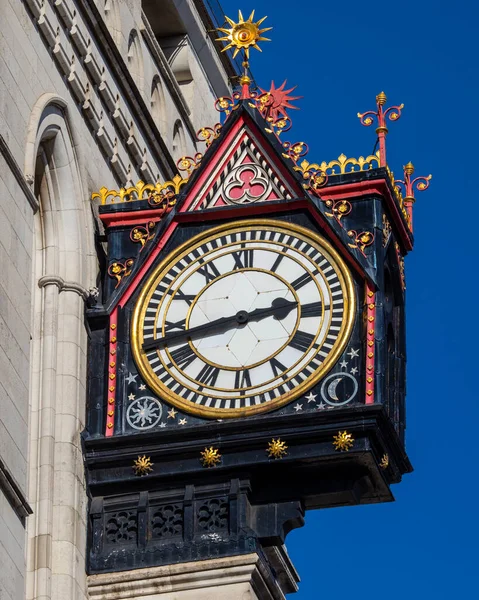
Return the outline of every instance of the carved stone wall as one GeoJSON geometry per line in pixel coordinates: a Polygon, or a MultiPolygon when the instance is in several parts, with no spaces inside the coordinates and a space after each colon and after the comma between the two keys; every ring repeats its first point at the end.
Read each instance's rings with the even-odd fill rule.
{"type": "MultiPolygon", "coordinates": [[[[169,179],[176,170],[171,150],[175,123],[181,122],[186,153],[196,153],[195,130],[217,119],[210,79],[217,95],[228,93],[225,75],[217,58],[203,59],[192,41],[188,58],[193,76],[193,97],[203,98],[193,106],[184,93],[142,10],[142,0],[0,0],[0,252],[2,271],[0,282],[0,520],[0,593],[2,600],[45,599],[65,600],[86,598],[85,550],[86,526],[86,499],[79,432],[84,426],[87,334],[83,322],[84,303],[96,283],[97,266],[94,245],[94,222],[89,197],[103,186],[113,188],[140,180],[169,179]],[[128,41],[134,37],[134,52],[128,50],[128,41]],[[162,92],[155,95],[155,108],[152,93],[159,85],[162,92]]],[[[177,509],[165,507],[155,515],[153,536],[178,535],[177,509]]],[[[199,17],[188,27],[206,28],[199,17]]],[[[183,9],[194,13],[192,2],[182,2],[183,9]]],[[[187,35],[196,40],[193,28],[187,35]]]]}

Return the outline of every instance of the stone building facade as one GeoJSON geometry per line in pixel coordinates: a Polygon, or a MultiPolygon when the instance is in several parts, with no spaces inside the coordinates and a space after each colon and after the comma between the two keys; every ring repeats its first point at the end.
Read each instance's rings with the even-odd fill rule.
{"type": "Polygon", "coordinates": [[[195,131],[217,120],[213,99],[229,93],[228,77],[234,74],[234,66],[213,44],[210,31],[215,26],[202,0],[0,0],[0,250],[1,256],[0,309],[0,600],[82,600],[87,598],[85,565],[86,501],[80,434],[84,427],[87,336],[83,320],[84,304],[96,286],[98,269],[96,244],[100,244],[91,194],[104,186],[112,189],[142,181],[168,181],[176,172],[177,159],[197,153],[195,131]]]}

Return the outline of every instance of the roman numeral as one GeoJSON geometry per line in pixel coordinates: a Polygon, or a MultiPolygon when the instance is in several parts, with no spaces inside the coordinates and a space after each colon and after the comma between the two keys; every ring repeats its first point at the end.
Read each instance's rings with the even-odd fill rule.
{"type": "Polygon", "coordinates": [[[183,319],[177,322],[172,322],[165,320],[164,324],[164,328],[165,332],[166,333],[174,329],[177,329],[184,330],[186,325],[186,319],[183,319]]]}
{"type": "MultiPolygon", "coordinates": [[[[317,302],[308,304],[301,306],[301,318],[306,317],[320,317],[322,314],[322,301],[317,302]]],[[[326,311],[329,307],[325,307],[326,311]]]]}
{"type": "Polygon", "coordinates": [[[188,343],[174,350],[170,351],[171,357],[176,364],[182,369],[187,368],[197,357],[193,350],[188,343]]]}
{"type": "Polygon", "coordinates": [[[283,365],[280,361],[273,357],[269,362],[272,370],[275,377],[282,376],[283,380],[287,379],[287,377],[284,372],[287,370],[287,367],[283,365]]]}
{"type": "MultiPolygon", "coordinates": [[[[285,254],[278,254],[278,255],[271,269],[272,272],[276,272],[276,271],[280,265],[285,256],[283,255],[285,254]]],[[[283,252],[287,252],[288,248],[286,247],[284,247],[282,248],[283,252]]]]}
{"type": "Polygon", "coordinates": [[[250,249],[243,249],[245,250],[236,251],[232,253],[235,263],[234,270],[246,268],[250,268],[253,266],[253,262],[254,250],[250,249]]]}
{"type": "Polygon", "coordinates": [[[180,288],[178,291],[177,289],[175,296],[174,295],[174,300],[182,300],[186,301],[189,305],[191,305],[196,296],[194,295],[189,294],[185,294],[180,288]]]}
{"type": "Polygon", "coordinates": [[[202,274],[205,278],[205,283],[207,284],[215,279],[221,275],[217,268],[213,262],[208,262],[198,269],[198,273],[202,274]]]}
{"type": "Polygon", "coordinates": [[[309,273],[305,273],[299,277],[293,282],[292,281],[291,285],[295,290],[296,291],[298,290],[305,285],[312,281],[311,277],[309,273]]]}
{"type": "Polygon", "coordinates": [[[236,371],[235,378],[235,383],[234,385],[235,389],[240,389],[249,387],[252,385],[251,382],[250,374],[248,369],[241,371],[236,371]]]}
{"type": "MultiPolygon", "coordinates": [[[[196,377],[196,380],[205,385],[212,387],[214,386],[219,375],[220,369],[211,365],[206,364],[200,372],[196,377]]],[[[204,388],[201,386],[197,389],[200,391],[204,388]]]]}
{"type": "Polygon", "coordinates": [[[297,331],[291,340],[288,345],[302,352],[306,352],[313,342],[315,338],[315,336],[306,332],[300,331],[302,330],[297,330],[297,331]]]}

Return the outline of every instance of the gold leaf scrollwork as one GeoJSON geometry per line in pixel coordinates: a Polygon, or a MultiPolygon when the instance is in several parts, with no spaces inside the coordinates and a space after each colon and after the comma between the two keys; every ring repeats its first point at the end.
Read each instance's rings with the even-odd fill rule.
{"type": "Polygon", "coordinates": [[[130,239],[135,243],[141,243],[140,253],[145,246],[146,242],[152,239],[154,235],[154,231],[156,223],[152,221],[146,223],[148,224],[135,226],[130,233],[130,239]]]}
{"type": "Polygon", "coordinates": [[[177,166],[180,171],[186,171],[188,178],[189,178],[192,172],[199,166],[201,161],[203,157],[202,153],[196,153],[194,157],[185,156],[179,159],[177,163],[177,166]]]}
{"type": "Polygon", "coordinates": [[[108,273],[111,277],[116,279],[117,281],[115,289],[119,286],[123,278],[129,276],[131,272],[132,267],[134,263],[134,259],[129,257],[124,263],[116,261],[111,264],[108,269],[108,273]]]}
{"type": "Polygon", "coordinates": [[[365,256],[365,248],[371,245],[374,241],[374,234],[368,231],[365,231],[358,233],[354,230],[348,230],[348,236],[354,239],[354,243],[350,243],[348,244],[351,248],[355,248],[359,249],[361,253],[365,256]]]}
{"type": "Polygon", "coordinates": [[[207,147],[209,147],[213,141],[219,137],[222,127],[221,123],[217,123],[212,127],[202,127],[196,134],[197,141],[201,141],[205,142],[207,147]]]}
{"type": "Polygon", "coordinates": [[[384,215],[384,212],[382,218],[383,226],[382,230],[383,234],[383,246],[384,248],[387,244],[389,240],[391,233],[391,225],[385,213],[384,215]]]}

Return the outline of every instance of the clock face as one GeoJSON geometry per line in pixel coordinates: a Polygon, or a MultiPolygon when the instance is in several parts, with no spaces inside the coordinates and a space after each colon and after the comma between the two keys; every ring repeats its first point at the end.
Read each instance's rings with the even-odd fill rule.
{"type": "Polygon", "coordinates": [[[354,310],[354,292],[351,278],[342,260],[326,241],[306,229],[276,221],[252,220],[217,227],[195,237],[172,252],[156,269],[147,282],[135,307],[132,324],[132,342],[135,361],[144,379],[158,395],[182,410],[206,417],[235,417],[269,411],[292,401],[318,382],[328,371],[343,350],[351,332],[354,310]]]}

